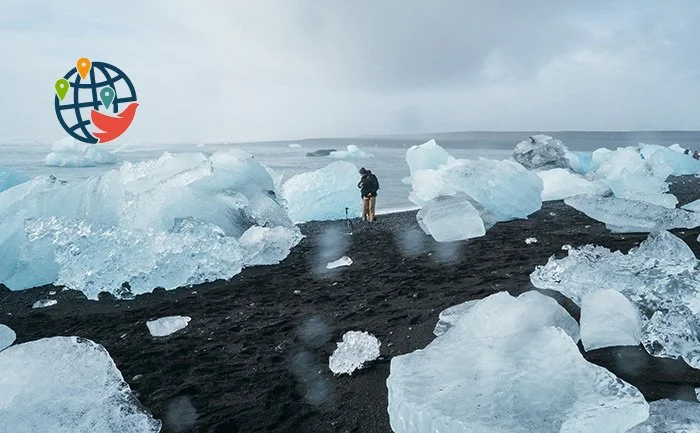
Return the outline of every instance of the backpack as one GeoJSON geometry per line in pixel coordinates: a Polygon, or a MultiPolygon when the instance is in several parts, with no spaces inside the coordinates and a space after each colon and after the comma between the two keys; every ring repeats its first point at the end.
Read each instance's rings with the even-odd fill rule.
{"type": "Polygon", "coordinates": [[[375,194],[377,190],[380,189],[378,180],[376,176],[374,174],[370,174],[370,176],[369,180],[371,183],[373,187],[373,191],[375,194]]]}

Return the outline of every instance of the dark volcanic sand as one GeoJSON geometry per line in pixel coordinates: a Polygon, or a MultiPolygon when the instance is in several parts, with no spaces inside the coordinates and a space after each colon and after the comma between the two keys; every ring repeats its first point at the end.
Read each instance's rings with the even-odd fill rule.
{"type": "MultiPolygon", "coordinates": [[[[647,237],[643,234],[611,234],[602,225],[560,202],[550,202],[527,220],[499,223],[482,238],[451,244],[437,244],[420,232],[413,212],[383,216],[372,229],[356,221],[353,235],[347,235],[344,223],[309,223],[301,228],[306,237],[280,265],[247,269],[233,279],[140,296],[130,301],[86,301],[78,291],[59,292],[57,306],[32,311],[31,305],[55,289],[51,286],[12,293],[0,286],[0,320],[17,332],[17,343],[58,335],[75,335],[88,338],[105,346],[140,401],[158,418],[164,420],[164,432],[245,432],[272,431],[317,432],[389,432],[386,382],[391,357],[425,347],[433,338],[432,332],[439,312],[447,307],[504,290],[517,294],[530,289],[529,274],[552,255],[563,256],[562,246],[592,243],[626,252],[647,237]],[[328,368],[328,358],[345,331],[365,330],[380,338],[383,358],[351,376],[334,377],[328,368]],[[193,317],[187,329],[158,340],[149,336],[145,321],[168,315],[185,315],[193,317]],[[334,272],[324,271],[325,263],[347,253],[355,263],[334,272]],[[525,238],[536,236],[538,243],[525,245],[525,238]]],[[[639,387],[649,400],[669,396],[694,400],[693,387],[700,386],[700,373],[679,361],[654,359],[638,348],[601,349],[585,355],[639,387]]],[[[676,179],[672,190],[683,204],[700,197],[699,182],[693,178],[676,179]]],[[[699,229],[675,231],[700,256],[699,229]]]]}

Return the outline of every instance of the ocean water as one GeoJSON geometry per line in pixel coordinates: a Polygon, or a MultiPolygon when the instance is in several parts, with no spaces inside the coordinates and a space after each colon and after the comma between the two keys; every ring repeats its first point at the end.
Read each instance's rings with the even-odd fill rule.
{"type": "Polygon", "coordinates": [[[178,153],[182,152],[210,154],[217,151],[235,148],[251,153],[260,162],[282,175],[285,180],[296,174],[320,168],[336,160],[329,157],[310,157],[305,154],[320,149],[345,150],[348,145],[353,144],[374,157],[359,159],[347,159],[359,167],[363,166],[371,170],[378,176],[381,186],[377,204],[378,212],[413,208],[408,198],[410,187],[401,181],[410,174],[405,159],[405,152],[411,145],[420,144],[433,138],[456,158],[476,159],[480,157],[498,159],[509,158],[512,150],[518,142],[533,134],[542,133],[561,139],[571,150],[591,151],[601,147],[614,148],[644,143],[666,145],[677,143],[692,150],[700,148],[700,131],[629,132],[553,132],[527,131],[522,132],[469,132],[351,138],[332,138],[250,143],[124,143],[97,145],[117,155],[119,164],[88,167],[48,167],[43,160],[50,151],[52,143],[31,142],[16,140],[6,140],[0,143],[0,166],[5,166],[33,177],[41,175],[52,175],[69,182],[99,175],[125,161],[136,162],[159,158],[164,152],[178,153]],[[293,143],[300,144],[299,148],[288,147],[293,143]]]}

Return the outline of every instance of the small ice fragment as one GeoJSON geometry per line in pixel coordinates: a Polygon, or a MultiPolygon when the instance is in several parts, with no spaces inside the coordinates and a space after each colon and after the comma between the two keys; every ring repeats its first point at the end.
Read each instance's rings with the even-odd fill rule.
{"type": "Polygon", "coordinates": [[[302,146],[300,144],[296,143],[291,143],[287,146],[290,148],[301,148],[302,146]]]}
{"type": "Polygon", "coordinates": [[[56,295],[56,291],[50,291],[49,294],[49,296],[53,296],[56,295]]]}
{"type": "Polygon", "coordinates": [[[48,299],[43,299],[35,302],[32,307],[33,309],[50,307],[51,306],[56,305],[58,302],[56,300],[48,299]]]}
{"type": "Polygon", "coordinates": [[[16,335],[14,331],[6,325],[0,324],[0,351],[10,346],[16,339],[16,335]]]}
{"type": "Polygon", "coordinates": [[[329,368],[335,374],[347,374],[351,375],[355,370],[362,368],[365,363],[377,359],[380,355],[380,341],[374,336],[366,332],[356,331],[348,331],[343,336],[343,341],[337,343],[337,347],[333,354],[329,357],[329,368]]]}
{"type": "Polygon", "coordinates": [[[536,243],[538,242],[537,238],[533,237],[530,237],[525,240],[525,243],[529,245],[529,244],[536,243]]]}
{"type": "Polygon", "coordinates": [[[600,289],[583,296],[581,308],[580,326],[581,340],[586,351],[607,347],[618,346],[637,346],[640,342],[642,331],[642,320],[636,307],[621,293],[612,289],[600,289]]]}
{"type": "Polygon", "coordinates": [[[353,263],[352,259],[347,256],[344,256],[339,259],[335,261],[329,262],[326,267],[328,269],[332,269],[345,266],[349,266],[353,263]]]}
{"type": "Polygon", "coordinates": [[[186,327],[192,318],[185,316],[169,316],[146,322],[151,335],[155,337],[163,337],[174,333],[186,327]]]}

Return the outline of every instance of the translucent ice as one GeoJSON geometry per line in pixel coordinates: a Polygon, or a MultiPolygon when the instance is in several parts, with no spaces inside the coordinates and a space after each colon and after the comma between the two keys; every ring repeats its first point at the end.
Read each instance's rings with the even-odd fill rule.
{"type": "Polygon", "coordinates": [[[689,154],[684,154],[685,149],[679,150],[671,147],[667,147],[656,145],[647,145],[645,144],[640,146],[640,150],[652,164],[660,165],[665,164],[672,168],[671,174],[676,176],[687,175],[691,175],[700,173],[700,161],[695,159],[689,154]]]}
{"type": "Polygon", "coordinates": [[[347,256],[344,256],[339,259],[328,263],[326,266],[327,269],[334,269],[340,267],[350,266],[353,262],[351,258],[347,256]]]}
{"type": "Polygon", "coordinates": [[[446,150],[436,144],[435,140],[431,140],[421,145],[416,145],[409,148],[406,153],[406,159],[411,175],[420,170],[431,169],[433,170],[437,169],[441,166],[456,161],[446,150]]]}
{"type": "Polygon", "coordinates": [[[64,433],[87,432],[118,433],[158,433],[162,424],[153,418],[138,402],[104,347],[88,340],[76,337],[54,337],[12,346],[0,352],[0,408],[0,431],[16,433],[64,433]]]}
{"type": "Polygon", "coordinates": [[[14,331],[6,325],[0,324],[0,351],[10,346],[16,339],[16,335],[14,331]]]}
{"type": "Polygon", "coordinates": [[[54,143],[50,153],[46,156],[45,161],[46,165],[50,166],[69,167],[84,167],[108,164],[114,164],[119,161],[113,154],[101,148],[97,145],[80,142],[71,137],[67,137],[54,143]]]}
{"type": "Polygon", "coordinates": [[[682,209],[685,209],[691,211],[700,213],[700,199],[687,204],[682,206],[682,209]]]}
{"type": "Polygon", "coordinates": [[[49,307],[58,304],[57,300],[49,299],[43,299],[35,302],[32,306],[33,309],[36,309],[49,307]]]}
{"type": "Polygon", "coordinates": [[[536,172],[543,182],[542,201],[562,200],[566,198],[582,194],[595,195],[605,195],[610,191],[609,187],[601,182],[589,180],[580,175],[573,173],[567,169],[559,168],[536,172]]]}
{"type": "Polygon", "coordinates": [[[239,240],[239,244],[243,252],[243,261],[245,266],[264,265],[278,264],[288,256],[292,248],[297,245],[302,238],[301,232],[296,227],[290,228],[281,226],[275,227],[267,227],[253,226],[246,230],[239,240]]]}
{"type": "Polygon", "coordinates": [[[424,349],[393,358],[387,382],[390,422],[395,433],[449,432],[530,433],[566,432],[615,433],[625,431],[648,417],[648,406],[640,392],[611,373],[584,360],[573,339],[559,327],[555,319],[567,314],[554,300],[542,302],[546,298],[539,294],[527,295],[533,299],[513,298],[505,292],[486,298],[472,306],[443,333],[424,349]]]}
{"type": "Polygon", "coordinates": [[[588,245],[578,248],[569,248],[567,257],[560,259],[551,258],[546,265],[537,267],[530,277],[533,286],[544,289],[557,290],[579,305],[585,295],[599,289],[615,289],[635,304],[644,319],[648,320],[642,331],[642,342],[650,354],[677,358],[682,357],[693,366],[700,367],[700,266],[692,251],[681,239],[667,232],[653,233],[638,247],[625,254],[618,251],[613,252],[603,247],[588,245]]]}
{"type": "Polygon", "coordinates": [[[411,176],[412,189],[408,199],[420,206],[435,198],[463,192],[487,211],[492,213],[498,222],[526,217],[541,207],[543,186],[542,181],[536,174],[527,170],[520,164],[507,160],[501,161],[485,159],[475,160],[460,159],[441,166],[437,169],[423,169],[415,171],[411,176]]]}
{"type": "Polygon", "coordinates": [[[458,321],[463,316],[477,304],[481,300],[472,300],[448,308],[440,312],[439,315],[438,321],[433,331],[433,334],[438,337],[442,335],[458,321]]]}
{"type": "Polygon", "coordinates": [[[640,343],[642,327],[642,320],[636,307],[621,293],[612,289],[600,289],[584,295],[582,299],[580,323],[581,340],[586,351],[613,346],[636,346],[640,343]]]}
{"type": "Polygon", "coordinates": [[[169,316],[145,322],[152,337],[161,337],[170,335],[186,327],[191,320],[191,318],[187,316],[169,316]]]}
{"type": "Polygon", "coordinates": [[[374,336],[366,332],[356,331],[348,331],[343,336],[343,341],[337,343],[337,347],[329,359],[329,368],[335,374],[351,374],[356,370],[362,368],[365,363],[377,359],[380,355],[380,341],[374,336]]]}
{"type": "Polygon", "coordinates": [[[649,417],[646,421],[627,431],[627,433],[700,433],[700,406],[697,402],[679,401],[663,399],[649,403],[649,417]]]}
{"type": "Polygon", "coordinates": [[[0,166],[0,192],[20,184],[29,180],[29,177],[25,175],[5,167],[0,166]]]}
{"type": "Polygon", "coordinates": [[[357,145],[348,145],[346,151],[334,151],[330,152],[329,156],[333,158],[341,159],[360,158],[368,158],[374,156],[359,149],[357,145]]]}
{"type": "Polygon", "coordinates": [[[418,212],[416,217],[419,225],[426,234],[431,235],[437,242],[449,242],[483,236],[486,232],[484,225],[479,212],[465,196],[443,196],[432,200],[424,205],[418,212]]]}
{"type": "Polygon", "coordinates": [[[643,201],[628,200],[614,197],[603,197],[582,195],[565,199],[566,204],[584,213],[591,218],[605,223],[607,228],[615,232],[648,232],[678,228],[694,228],[700,225],[700,214],[676,208],[671,209],[643,201]]]}
{"type": "Polygon", "coordinates": [[[283,196],[287,202],[290,218],[295,222],[303,222],[315,220],[337,220],[346,218],[345,207],[349,212],[349,217],[353,218],[361,216],[361,198],[359,190],[356,185],[360,179],[357,168],[353,163],[342,161],[336,161],[318,170],[293,176],[283,185],[283,196]]]}
{"type": "Polygon", "coordinates": [[[567,149],[561,141],[545,135],[535,135],[518,143],[512,155],[514,160],[529,169],[569,168],[570,164],[567,155],[567,149]]]}
{"type": "Polygon", "coordinates": [[[281,233],[269,232],[270,236],[259,237],[272,251],[248,241],[258,238],[251,234],[240,244],[239,239],[249,228],[258,226],[272,229],[279,227],[290,229],[288,244],[294,244],[300,237],[288,216],[268,171],[248,154],[234,150],[215,153],[208,157],[201,154],[165,154],[158,159],[135,164],[126,162],[119,168],[88,180],[65,183],[50,177],[39,177],[0,193],[0,281],[15,290],[56,282],[60,280],[77,290],[87,289],[93,299],[102,287],[114,293],[126,282],[147,291],[159,286],[170,288],[182,283],[191,284],[235,275],[245,263],[256,264],[269,255],[279,262],[280,244],[270,240],[281,233]]]}

